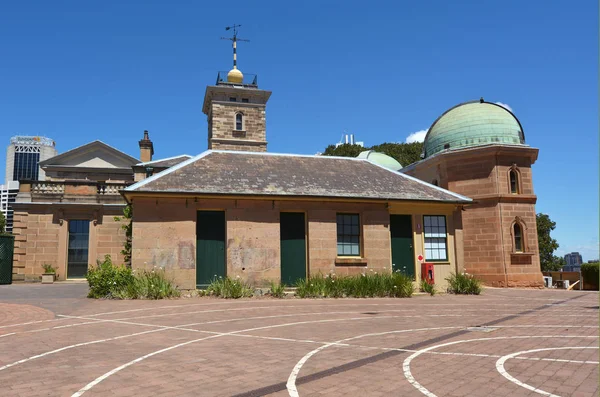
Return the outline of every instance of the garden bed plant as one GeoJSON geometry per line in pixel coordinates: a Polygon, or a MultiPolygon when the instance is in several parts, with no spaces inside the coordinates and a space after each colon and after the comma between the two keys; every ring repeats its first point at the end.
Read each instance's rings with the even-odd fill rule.
{"type": "Polygon", "coordinates": [[[350,297],[362,298],[373,297],[411,297],[414,291],[413,283],[411,278],[399,272],[378,274],[377,272],[371,272],[353,276],[338,277],[333,274],[324,276],[320,274],[310,278],[301,280],[296,284],[296,296],[303,298],[314,298],[329,297],[333,298],[350,297]]]}
{"type": "Polygon", "coordinates": [[[159,299],[179,297],[181,292],[167,277],[164,270],[156,267],[150,270],[132,271],[130,267],[113,265],[110,255],[106,255],[104,261],[98,261],[97,265],[89,269],[86,278],[89,285],[89,289],[88,298],[95,298],[132,299],[159,299]]]}
{"type": "Polygon", "coordinates": [[[448,281],[448,287],[447,289],[448,293],[457,294],[475,295],[479,295],[482,289],[482,285],[481,281],[474,276],[467,273],[461,273],[453,274],[446,278],[446,281],[448,281]]]}

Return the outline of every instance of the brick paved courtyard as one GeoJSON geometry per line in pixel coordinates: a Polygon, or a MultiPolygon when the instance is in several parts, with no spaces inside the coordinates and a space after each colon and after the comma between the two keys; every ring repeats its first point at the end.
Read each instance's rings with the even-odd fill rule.
{"type": "Polygon", "coordinates": [[[204,298],[161,301],[98,301],[86,299],[85,284],[0,286],[0,396],[233,396],[319,396],[324,395],[397,396],[598,396],[598,292],[486,289],[481,296],[418,296],[408,299],[273,300],[261,299],[230,301],[204,298]]]}

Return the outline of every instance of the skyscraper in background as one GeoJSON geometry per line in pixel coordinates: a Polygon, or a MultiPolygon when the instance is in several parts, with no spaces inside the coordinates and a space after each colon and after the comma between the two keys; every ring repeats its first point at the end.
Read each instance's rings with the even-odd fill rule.
{"type": "Polygon", "coordinates": [[[45,173],[39,166],[39,162],[55,156],[57,153],[54,140],[45,137],[35,136],[16,136],[11,138],[10,143],[7,149],[5,184],[12,181],[29,180],[45,180],[45,173]]]}
{"type": "Polygon", "coordinates": [[[7,149],[6,165],[5,184],[0,185],[0,210],[6,219],[6,232],[12,232],[13,222],[13,216],[12,203],[14,203],[19,190],[19,180],[45,180],[45,173],[39,166],[39,162],[55,156],[57,153],[54,140],[45,137],[33,136],[16,136],[11,138],[10,143],[7,149]]]}
{"type": "Polygon", "coordinates": [[[579,266],[583,263],[582,258],[582,257],[579,252],[572,252],[570,253],[565,255],[564,260],[565,258],[566,266],[579,266]]]}
{"type": "Polygon", "coordinates": [[[12,233],[13,225],[13,214],[12,203],[14,203],[19,190],[19,182],[11,181],[4,185],[0,185],[0,212],[5,216],[6,220],[6,225],[5,232],[12,233]]]}

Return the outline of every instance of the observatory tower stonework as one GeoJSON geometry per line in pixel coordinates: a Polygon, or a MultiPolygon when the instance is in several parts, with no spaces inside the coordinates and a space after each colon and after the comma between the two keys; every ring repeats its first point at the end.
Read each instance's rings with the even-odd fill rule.
{"type": "Polygon", "coordinates": [[[208,117],[208,149],[221,150],[229,150],[263,152],[267,151],[266,128],[266,104],[272,92],[258,89],[257,75],[244,75],[237,67],[237,41],[248,41],[237,38],[237,25],[233,25],[233,38],[225,38],[233,42],[233,68],[228,72],[218,72],[216,85],[207,87],[204,100],[203,111],[208,117]]]}

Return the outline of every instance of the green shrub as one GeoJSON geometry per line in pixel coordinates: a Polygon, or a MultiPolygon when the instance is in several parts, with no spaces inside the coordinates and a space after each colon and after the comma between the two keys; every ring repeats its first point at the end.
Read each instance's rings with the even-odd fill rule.
{"type": "Polygon", "coordinates": [[[136,293],[138,298],[153,299],[160,299],[178,297],[180,296],[180,292],[166,277],[164,269],[154,269],[150,270],[141,270],[140,272],[136,272],[133,286],[128,286],[127,292],[136,293]]]}
{"type": "Polygon", "coordinates": [[[400,273],[382,274],[375,272],[371,273],[344,277],[337,277],[334,275],[325,275],[319,274],[308,279],[299,280],[296,285],[296,296],[303,298],[311,298],[330,297],[334,298],[343,297],[356,297],[360,298],[373,297],[410,297],[414,291],[412,280],[408,277],[400,273]]]}
{"type": "Polygon", "coordinates": [[[89,286],[89,290],[88,297],[93,298],[99,298],[112,297],[113,292],[125,289],[134,283],[134,277],[131,269],[121,266],[117,266],[113,265],[110,255],[106,255],[104,261],[98,260],[96,266],[89,269],[86,276],[89,286]]]}
{"type": "Polygon", "coordinates": [[[281,298],[285,297],[285,287],[284,285],[273,282],[271,282],[270,285],[270,295],[277,298],[281,298]]]}
{"type": "Polygon", "coordinates": [[[436,294],[435,284],[431,284],[424,280],[421,280],[420,285],[420,290],[433,296],[436,294]]]}
{"type": "Polygon", "coordinates": [[[137,273],[126,266],[117,266],[112,263],[110,255],[106,255],[104,261],[98,261],[97,265],[89,269],[86,277],[89,285],[89,290],[88,297],[95,298],[136,299],[160,299],[180,296],[180,292],[166,277],[164,270],[160,269],[156,270],[143,270],[137,273]]]}
{"type": "Polygon", "coordinates": [[[45,274],[52,274],[56,273],[56,269],[50,264],[44,264],[42,265],[45,274]]]}
{"type": "Polygon", "coordinates": [[[473,276],[466,273],[462,274],[452,274],[445,280],[448,281],[448,285],[447,292],[455,294],[464,294],[479,295],[481,292],[481,281],[473,276]]]}
{"type": "Polygon", "coordinates": [[[598,289],[600,282],[600,262],[594,262],[592,263],[585,263],[581,265],[581,270],[582,276],[585,282],[590,284],[594,286],[598,289]]]}
{"type": "Polygon", "coordinates": [[[228,277],[222,278],[224,277],[215,278],[207,288],[207,294],[228,299],[236,299],[244,297],[251,297],[253,294],[253,288],[240,280],[239,275],[234,279],[228,277]]]}

